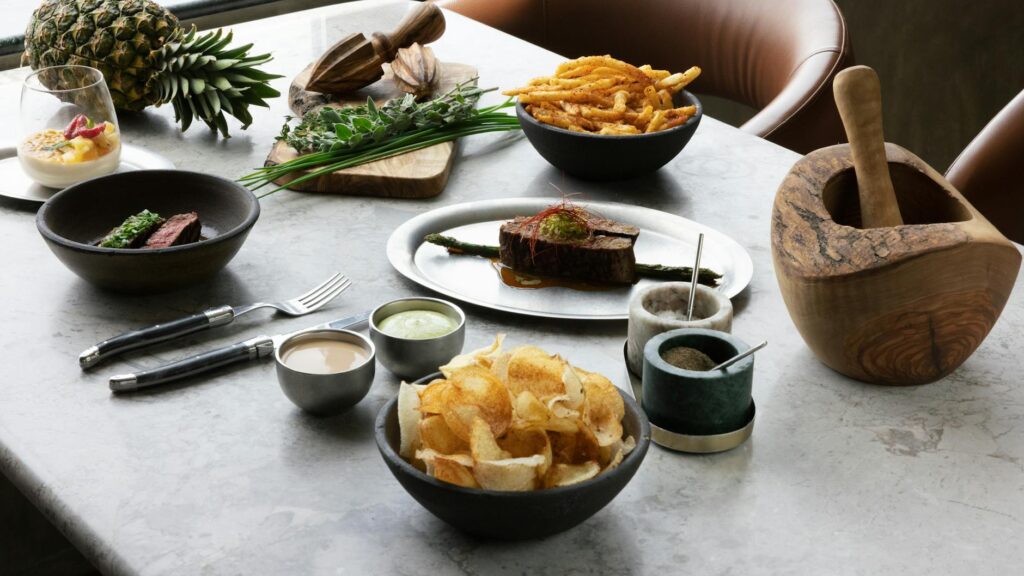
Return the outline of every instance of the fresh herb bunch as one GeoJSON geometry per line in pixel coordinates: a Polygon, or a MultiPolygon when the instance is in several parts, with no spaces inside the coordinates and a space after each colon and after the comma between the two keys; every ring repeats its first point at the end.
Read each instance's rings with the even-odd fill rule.
{"type": "Polygon", "coordinates": [[[294,173],[310,171],[259,197],[265,196],[277,191],[335,171],[409,152],[470,135],[491,132],[518,130],[520,126],[516,117],[497,111],[514,106],[511,100],[479,110],[476,105],[481,95],[497,88],[483,89],[476,86],[474,79],[457,85],[450,91],[436,98],[418,103],[411,95],[391,100],[379,107],[370,99],[363,105],[338,108],[325,107],[307,114],[294,127],[289,124],[294,118],[288,118],[278,138],[302,154],[297,158],[280,164],[263,167],[239,180],[255,190],[294,173]]]}

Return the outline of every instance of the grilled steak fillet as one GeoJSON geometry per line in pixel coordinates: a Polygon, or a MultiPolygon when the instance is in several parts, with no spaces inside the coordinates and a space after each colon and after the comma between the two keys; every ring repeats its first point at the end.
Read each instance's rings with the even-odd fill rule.
{"type": "Polygon", "coordinates": [[[594,216],[587,219],[587,226],[592,230],[594,234],[608,236],[624,237],[629,238],[635,242],[640,232],[639,228],[635,226],[621,223],[611,220],[594,216]]]}
{"type": "Polygon", "coordinates": [[[163,248],[191,243],[200,239],[201,225],[197,212],[188,213],[175,215],[166,220],[146,241],[144,248],[163,248]]]}
{"type": "MultiPolygon", "coordinates": [[[[590,237],[580,240],[565,240],[546,236],[538,231],[536,242],[531,251],[531,239],[539,223],[527,223],[528,217],[518,217],[501,225],[499,237],[500,261],[514,270],[542,275],[619,284],[631,284],[636,282],[635,261],[633,246],[636,236],[606,235],[595,229],[590,237]]],[[[608,229],[624,234],[632,227],[619,224],[612,221],[604,221],[608,229]]]]}

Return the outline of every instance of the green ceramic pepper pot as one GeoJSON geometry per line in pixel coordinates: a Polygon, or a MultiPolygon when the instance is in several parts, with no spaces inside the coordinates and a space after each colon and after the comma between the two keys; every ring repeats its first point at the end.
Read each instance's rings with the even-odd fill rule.
{"type": "Polygon", "coordinates": [[[686,370],[669,364],[662,356],[666,351],[679,346],[700,350],[718,364],[748,349],[748,345],[733,335],[715,330],[684,328],[663,333],[650,339],[644,349],[642,392],[643,407],[652,423],[671,432],[689,435],[712,435],[728,433],[743,428],[751,419],[754,357],[750,356],[725,369],[709,371],[686,370]]]}

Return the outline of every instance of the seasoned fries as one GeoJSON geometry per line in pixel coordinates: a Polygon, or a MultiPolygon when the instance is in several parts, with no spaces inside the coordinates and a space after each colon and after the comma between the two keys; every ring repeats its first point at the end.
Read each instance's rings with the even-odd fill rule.
{"type": "Polygon", "coordinates": [[[682,90],[700,74],[700,68],[695,66],[683,72],[671,73],[666,70],[656,70],[647,64],[637,67],[606,55],[602,56],[587,56],[563,63],[558,67],[554,76],[534,78],[527,86],[506,91],[505,95],[516,96],[525,109],[538,121],[571,131],[608,135],[627,135],[657,132],[681,125],[696,113],[696,106],[674,107],[673,96],[682,90]]]}
{"type": "Polygon", "coordinates": [[[438,480],[465,487],[507,491],[524,491],[564,486],[581,482],[618,466],[635,445],[633,437],[623,438],[624,403],[615,386],[606,377],[574,367],[560,357],[533,346],[522,346],[506,352],[501,348],[503,336],[499,335],[492,346],[456,357],[441,370],[445,377],[422,387],[402,382],[398,404],[402,456],[438,480]]]}

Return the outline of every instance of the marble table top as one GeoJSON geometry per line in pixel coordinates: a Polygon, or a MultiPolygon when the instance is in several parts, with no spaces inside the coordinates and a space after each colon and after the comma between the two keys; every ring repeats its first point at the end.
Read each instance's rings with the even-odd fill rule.
{"type": "MultiPolygon", "coordinates": [[[[1019,285],[987,341],[954,375],[926,387],[892,388],[867,385],[843,378],[817,362],[788,318],[772,271],[768,222],[775,190],[798,155],[706,117],[688,147],[667,168],[627,183],[595,184],[567,178],[544,162],[521,136],[484,135],[463,142],[447,188],[438,198],[414,202],[281,192],[264,200],[262,216],[240,254],[215,280],[192,289],[153,297],[124,297],[93,289],[54,259],[35,230],[32,205],[1,200],[0,348],[8,355],[0,370],[0,468],[104,574],[676,574],[807,574],[1008,573],[1024,564],[1019,538],[1024,521],[1024,388],[1018,385],[1024,318],[1024,292],[1019,285]],[[388,232],[411,216],[442,205],[488,198],[557,195],[560,191],[661,209],[705,223],[732,236],[751,253],[756,271],[749,289],[736,298],[735,334],[749,342],[770,339],[769,348],[757,356],[754,393],[759,413],[752,440],[729,453],[688,457],[653,447],[635,478],[611,504],[581,526],[547,540],[512,544],[477,540],[457,532],[421,508],[388,473],[373,442],[372,425],[378,408],[397,391],[397,379],[381,368],[369,396],[346,416],[325,419],[305,416],[280,393],[271,364],[249,365],[191,383],[127,396],[112,396],[105,383],[110,374],[153,365],[266,331],[286,331],[374,306],[385,299],[427,292],[394,273],[384,257],[388,232]],[[299,293],[334,269],[345,271],[356,284],[337,304],[313,318],[275,319],[255,313],[228,327],[125,356],[94,371],[80,372],[76,359],[82,349],[112,334],[218,304],[299,293]]],[[[170,157],[180,167],[234,178],[261,164],[287,111],[284,98],[254,112],[255,125],[222,141],[199,125],[181,135],[167,106],[121,119],[126,140],[170,157]]],[[[400,19],[408,3],[377,2],[334,6],[235,26],[236,38],[276,55],[270,69],[287,75],[296,72],[345,32],[387,29],[400,19]]],[[[622,353],[626,322],[543,321],[468,307],[467,348],[482,345],[504,330],[512,343],[535,343],[626,385],[622,353]]],[[[440,59],[477,65],[483,85],[513,86],[552,68],[562,58],[456,15],[449,15],[447,32],[434,48],[440,59]]],[[[0,117],[5,125],[15,125],[21,69],[0,74],[0,117]]]]}

